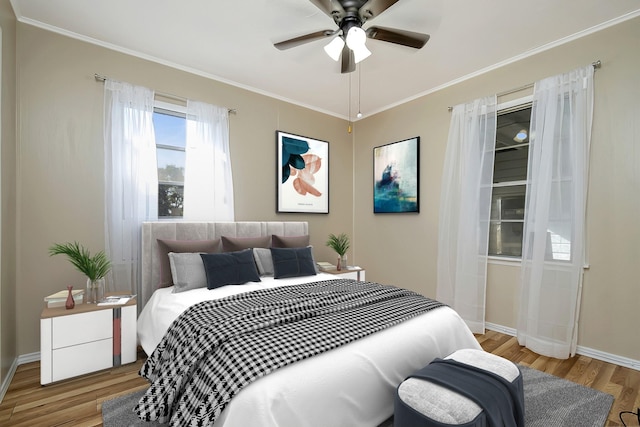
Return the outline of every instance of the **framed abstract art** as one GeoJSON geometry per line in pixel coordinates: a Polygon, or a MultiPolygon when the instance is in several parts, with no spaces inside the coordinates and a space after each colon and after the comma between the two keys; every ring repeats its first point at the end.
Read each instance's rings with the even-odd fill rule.
{"type": "Polygon", "coordinates": [[[374,213],[398,213],[419,212],[419,148],[420,136],[409,139],[377,147],[373,149],[374,162],[374,213]]]}
{"type": "Polygon", "coordinates": [[[320,213],[325,214],[329,213],[329,142],[279,131],[276,131],[277,153],[277,213],[320,213]]]}

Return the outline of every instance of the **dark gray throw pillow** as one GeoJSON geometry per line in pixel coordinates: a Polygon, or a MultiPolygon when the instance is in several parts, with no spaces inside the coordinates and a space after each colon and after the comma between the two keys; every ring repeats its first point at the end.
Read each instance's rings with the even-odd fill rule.
{"type": "Polygon", "coordinates": [[[207,280],[207,289],[213,289],[227,285],[234,285],[243,284],[249,282],[261,282],[251,249],[242,250],[242,251],[214,254],[201,254],[202,259],[207,280]]]}
{"type": "Polygon", "coordinates": [[[282,278],[303,276],[316,275],[315,264],[311,247],[306,247],[302,248],[271,248],[271,252],[274,270],[274,279],[282,278]]]}

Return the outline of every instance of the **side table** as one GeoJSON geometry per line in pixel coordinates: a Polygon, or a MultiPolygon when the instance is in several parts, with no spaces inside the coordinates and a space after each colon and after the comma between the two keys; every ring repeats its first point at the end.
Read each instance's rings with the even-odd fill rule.
{"type": "Polygon", "coordinates": [[[69,311],[65,307],[43,308],[41,315],[41,381],[42,385],[100,370],[135,362],[137,357],[136,347],[137,337],[136,323],[137,319],[136,299],[132,298],[126,304],[120,305],[99,306],[95,304],[79,304],[69,311]]]}
{"type": "Polygon", "coordinates": [[[359,281],[365,281],[365,269],[358,267],[351,266],[344,269],[339,270],[335,269],[325,270],[319,270],[325,273],[336,275],[345,278],[347,278],[359,281]]]}

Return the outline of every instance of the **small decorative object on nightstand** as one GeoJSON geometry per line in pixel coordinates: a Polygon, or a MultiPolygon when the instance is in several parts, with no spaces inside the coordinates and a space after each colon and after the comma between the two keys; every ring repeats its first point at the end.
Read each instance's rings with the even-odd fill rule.
{"type": "Polygon", "coordinates": [[[72,293],[73,286],[69,285],[68,287],[67,285],[68,290],[68,294],[67,299],[65,304],[65,308],[68,309],[73,309],[75,305],[75,302],[72,293]]]}

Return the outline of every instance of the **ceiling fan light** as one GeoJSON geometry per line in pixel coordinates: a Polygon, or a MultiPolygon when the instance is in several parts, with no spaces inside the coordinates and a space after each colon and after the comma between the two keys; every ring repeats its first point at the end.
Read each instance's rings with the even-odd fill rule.
{"type": "Polygon", "coordinates": [[[366,38],[366,34],[364,30],[360,27],[354,26],[349,29],[346,38],[346,43],[349,48],[355,51],[362,46],[363,47],[365,46],[366,38]]]}
{"type": "Polygon", "coordinates": [[[357,64],[371,55],[371,53],[364,44],[362,46],[356,49],[353,49],[354,55],[354,62],[357,64]]]}
{"type": "Polygon", "coordinates": [[[339,59],[345,43],[340,36],[337,36],[329,43],[324,47],[325,52],[335,61],[338,61],[339,59]]]}

